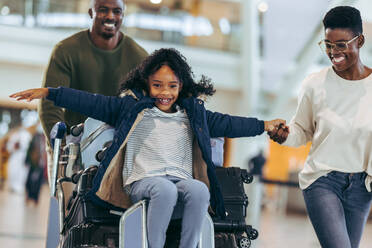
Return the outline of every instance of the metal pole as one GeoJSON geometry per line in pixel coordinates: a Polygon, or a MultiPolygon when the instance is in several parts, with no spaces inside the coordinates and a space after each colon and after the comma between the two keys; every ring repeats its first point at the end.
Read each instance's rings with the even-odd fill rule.
{"type": "MultiPolygon", "coordinates": [[[[241,1],[241,15],[242,37],[240,45],[241,46],[240,67],[240,94],[241,102],[238,110],[238,114],[244,116],[255,116],[257,113],[257,107],[260,88],[260,52],[259,21],[259,17],[257,7],[258,0],[251,0],[249,1],[241,1]]],[[[234,151],[232,161],[233,164],[246,168],[248,158],[254,154],[258,145],[256,138],[243,138],[234,140],[234,151]]]]}
{"type": "MultiPolygon", "coordinates": [[[[241,1],[241,7],[242,11],[241,16],[242,33],[241,52],[241,86],[243,97],[240,112],[240,114],[247,116],[251,115],[252,116],[257,114],[257,107],[260,88],[260,46],[259,23],[259,15],[257,7],[258,1],[256,0],[250,0],[248,1],[241,1]]],[[[262,185],[258,178],[254,178],[254,180],[251,184],[245,185],[246,192],[249,200],[247,211],[246,223],[259,231],[261,205],[262,191],[262,185]]],[[[250,138],[236,140],[236,146],[237,150],[236,155],[236,163],[243,166],[241,167],[247,167],[248,156],[257,149],[253,148],[258,145],[256,139],[250,138]]],[[[257,241],[252,241],[252,248],[256,246],[257,241]]]]}

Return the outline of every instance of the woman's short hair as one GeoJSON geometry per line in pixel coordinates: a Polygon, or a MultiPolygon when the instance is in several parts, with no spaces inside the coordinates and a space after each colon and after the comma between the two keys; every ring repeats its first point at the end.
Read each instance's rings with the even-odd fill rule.
{"type": "Polygon", "coordinates": [[[360,12],[359,10],[353,7],[349,6],[339,6],[329,10],[326,14],[323,20],[324,27],[325,29],[329,28],[332,29],[341,28],[345,28],[349,29],[356,35],[361,35],[363,32],[362,21],[361,17],[360,12]]]}

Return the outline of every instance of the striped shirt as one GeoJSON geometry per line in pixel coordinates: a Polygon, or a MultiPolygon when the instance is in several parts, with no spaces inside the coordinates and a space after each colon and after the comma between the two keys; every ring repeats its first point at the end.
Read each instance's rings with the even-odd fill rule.
{"type": "Polygon", "coordinates": [[[169,175],[185,179],[192,178],[192,143],[193,135],[188,118],[185,112],[178,107],[176,113],[167,113],[163,112],[156,107],[145,111],[143,119],[138,124],[129,138],[126,146],[125,159],[123,173],[123,178],[124,186],[129,185],[134,182],[147,177],[169,175]]]}

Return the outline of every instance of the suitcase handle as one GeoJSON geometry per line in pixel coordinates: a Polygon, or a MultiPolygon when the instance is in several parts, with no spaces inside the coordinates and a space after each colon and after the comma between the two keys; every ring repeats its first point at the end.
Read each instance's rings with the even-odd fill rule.
{"type": "Polygon", "coordinates": [[[255,229],[250,225],[246,225],[245,221],[227,220],[214,220],[214,227],[216,232],[245,232],[250,240],[254,240],[257,239],[259,234],[257,230],[255,229]]]}
{"type": "Polygon", "coordinates": [[[245,232],[247,226],[244,221],[230,220],[214,220],[214,225],[215,231],[220,232],[235,232],[239,231],[241,232],[245,232]]]}

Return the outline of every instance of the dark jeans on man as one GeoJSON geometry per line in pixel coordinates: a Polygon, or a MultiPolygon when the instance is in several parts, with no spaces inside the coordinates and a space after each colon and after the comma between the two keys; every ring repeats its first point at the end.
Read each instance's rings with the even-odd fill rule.
{"type": "Polygon", "coordinates": [[[371,205],[372,199],[372,192],[367,191],[365,185],[365,179],[367,174],[363,172],[359,173],[345,173],[334,171],[319,178],[307,188],[303,190],[303,193],[309,216],[318,238],[322,247],[327,248],[357,248],[361,239],[364,227],[367,220],[371,205]]]}

